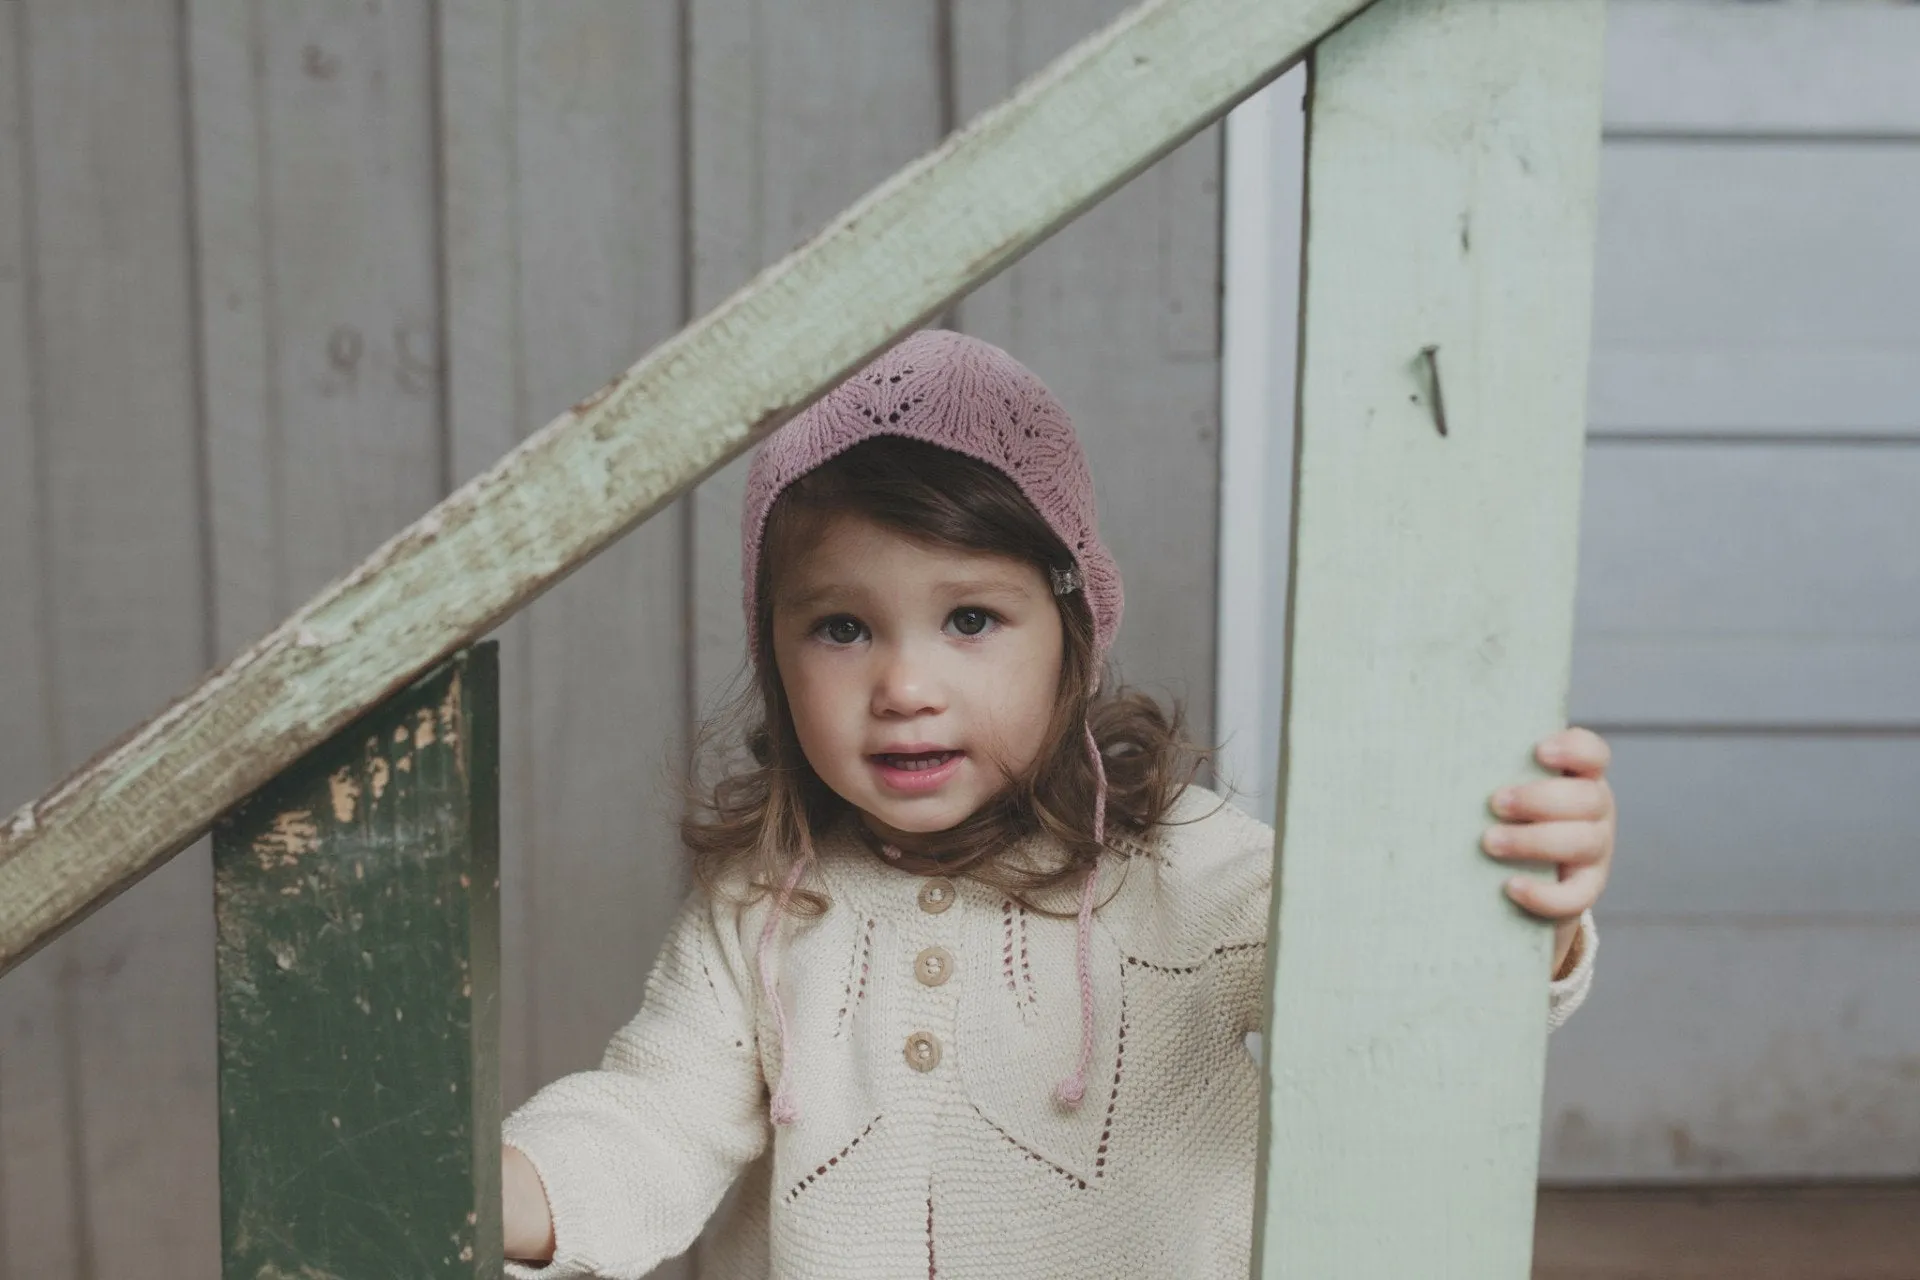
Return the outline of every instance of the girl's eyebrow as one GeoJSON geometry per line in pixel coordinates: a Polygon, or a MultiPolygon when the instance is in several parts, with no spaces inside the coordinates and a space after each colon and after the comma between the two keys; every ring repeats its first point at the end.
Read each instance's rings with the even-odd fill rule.
{"type": "Polygon", "coordinates": [[[1008,599],[1024,600],[1033,593],[1021,584],[1007,579],[977,578],[937,583],[936,589],[945,594],[956,597],[997,597],[1008,599]]]}
{"type": "Polygon", "coordinates": [[[803,611],[812,609],[829,602],[839,604],[844,603],[851,597],[858,600],[862,594],[859,588],[835,583],[826,583],[804,590],[791,593],[776,593],[774,603],[776,607],[803,611]]]}
{"type": "MultiPolygon", "coordinates": [[[[797,611],[805,611],[829,604],[844,607],[860,607],[873,589],[870,585],[828,582],[786,594],[776,594],[775,607],[797,611]]],[[[950,598],[996,598],[1004,600],[1025,601],[1035,593],[1018,582],[997,578],[969,578],[934,582],[929,589],[950,598]]]]}

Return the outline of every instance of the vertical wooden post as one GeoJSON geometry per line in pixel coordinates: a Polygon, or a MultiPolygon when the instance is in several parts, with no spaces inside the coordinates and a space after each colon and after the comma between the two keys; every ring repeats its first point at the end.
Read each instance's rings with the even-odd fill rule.
{"type": "Polygon", "coordinates": [[[1529,1272],[1551,932],[1503,899],[1504,869],[1477,851],[1491,790],[1529,770],[1531,742],[1563,722],[1570,652],[1600,114],[1603,0],[1381,0],[1319,46],[1312,61],[1289,665],[1283,733],[1258,1273],[1293,1280],[1418,1276],[1426,1280],[1521,1280],[1529,1272]]]}
{"type": "Polygon", "coordinates": [[[497,648],[487,644],[463,651],[324,743],[224,818],[216,829],[223,1272],[227,1279],[498,1276],[499,1266],[497,648]]]}

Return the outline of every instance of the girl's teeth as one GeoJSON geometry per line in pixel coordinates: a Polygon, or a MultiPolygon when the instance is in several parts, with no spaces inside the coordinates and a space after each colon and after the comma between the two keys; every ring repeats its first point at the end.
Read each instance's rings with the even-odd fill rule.
{"type": "Polygon", "coordinates": [[[948,752],[913,755],[884,755],[880,757],[891,767],[906,771],[923,771],[943,765],[956,753],[948,752]]]}

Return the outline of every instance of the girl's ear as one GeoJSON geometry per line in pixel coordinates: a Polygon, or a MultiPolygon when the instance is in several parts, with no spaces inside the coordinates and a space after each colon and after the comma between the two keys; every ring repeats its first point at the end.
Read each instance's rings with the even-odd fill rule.
{"type": "Polygon", "coordinates": [[[764,767],[772,763],[773,753],[773,742],[771,734],[764,723],[748,732],[746,739],[746,745],[749,753],[756,763],[764,767]]]}

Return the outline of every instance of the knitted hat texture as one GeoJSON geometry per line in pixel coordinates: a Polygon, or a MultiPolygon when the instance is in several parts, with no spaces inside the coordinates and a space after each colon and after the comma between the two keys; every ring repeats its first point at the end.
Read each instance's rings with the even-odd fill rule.
{"type": "Polygon", "coordinates": [[[862,441],[881,436],[905,437],[953,450],[997,469],[1010,478],[1072,554],[1094,620],[1096,648],[1104,656],[1122,619],[1123,595],[1118,569],[1098,534],[1091,474],[1067,413],[1035,374],[993,344],[954,332],[927,329],[908,336],[773,433],[757,448],[750,466],[743,515],[743,599],[750,645],[759,659],[755,621],[757,572],[767,517],[779,494],[791,483],[862,441]]]}

